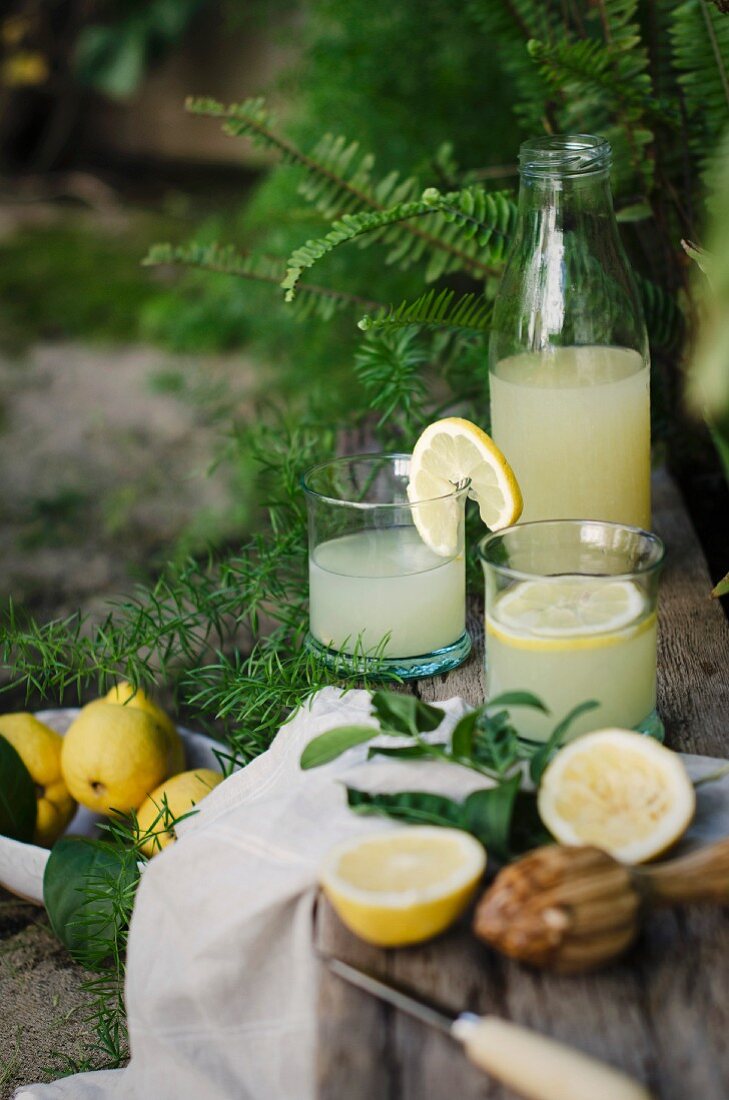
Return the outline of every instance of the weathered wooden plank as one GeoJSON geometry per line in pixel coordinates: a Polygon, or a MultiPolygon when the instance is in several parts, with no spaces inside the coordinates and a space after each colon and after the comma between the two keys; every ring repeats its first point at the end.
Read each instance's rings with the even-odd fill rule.
{"type": "MultiPolygon", "coordinates": [[[[323,904],[318,939],[322,948],[398,981],[456,1010],[495,1012],[562,1039],[619,1066],[649,1084],[659,1100],[725,1100],[729,1094],[729,920],[725,911],[696,909],[652,915],[638,944],[625,959],[596,975],[566,978],[533,972],[496,955],[471,937],[464,923],[442,938],[418,948],[386,952],[361,945],[323,904]]],[[[659,705],[672,747],[726,757],[729,747],[729,632],[722,610],[709,598],[710,582],[704,559],[675,485],[661,473],[654,480],[654,525],[669,546],[660,608],[659,705]]],[[[448,1039],[380,1006],[326,973],[321,982],[320,1099],[447,1100],[505,1100],[513,1095],[473,1070],[448,1039]],[[352,1049],[367,1046],[370,1061],[352,1049]]],[[[459,694],[475,704],[483,698],[482,621],[474,602],[470,625],[475,642],[472,658],[461,670],[417,684],[418,695],[433,701],[459,694]]]]}
{"type": "Polygon", "coordinates": [[[666,565],[661,587],[658,668],[658,707],[666,725],[668,744],[684,751],[724,757],[729,754],[729,630],[724,613],[718,602],[710,597],[711,583],[704,556],[676,486],[664,472],[654,478],[654,527],[667,544],[666,565]]]}

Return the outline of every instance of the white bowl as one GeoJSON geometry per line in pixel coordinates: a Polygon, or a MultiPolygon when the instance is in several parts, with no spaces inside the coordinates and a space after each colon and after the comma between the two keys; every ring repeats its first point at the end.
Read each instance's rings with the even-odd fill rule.
{"type": "MultiPolygon", "coordinates": [[[[43,879],[49,850],[30,843],[25,843],[0,835],[0,886],[23,899],[43,905],[43,879]]],[[[178,726],[178,731],[184,744],[186,768],[209,768],[220,772],[220,764],[215,755],[215,750],[224,751],[224,745],[202,734],[178,726]]],[[[97,826],[104,818],[83,807],[79,806],[64,835],[100,836],[97,826]]],[[[63,736],[79,712],[79,708],[66,708],[37,712],[36,717],[63,736]]]]}

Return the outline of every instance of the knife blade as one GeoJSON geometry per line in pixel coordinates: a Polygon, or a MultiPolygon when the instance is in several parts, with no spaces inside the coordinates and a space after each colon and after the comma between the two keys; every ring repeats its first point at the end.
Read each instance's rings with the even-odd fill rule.
{"type": "Polygon", "coordinates": [[[618,1070],[577,1050],[529,1029],[494,1016],[480,1016],[466,1012],[456,1014],[432,1004],[402,987],[331,955],[319,955],[331,972],[347,982],[427,1025],[447,1034],[461,1044],[469,1060],[479,1068],[513,1089],[527,1100],[617,1100],[651,1100],[651,1094],[642,1084],[618,1070]]]}

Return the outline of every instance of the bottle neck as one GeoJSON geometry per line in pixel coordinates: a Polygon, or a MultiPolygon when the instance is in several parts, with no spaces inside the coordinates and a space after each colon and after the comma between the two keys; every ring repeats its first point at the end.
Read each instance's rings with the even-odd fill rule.
{"type": "Polygon", "coordinates": [[[577,229],[586,221],[593,223],[597,219],[603,222],[603,230],[607,225],[616,226],[608,170],[580,176],[548,176],[522,175],[518,203],[520,228],[536,223],[563,232],[577,229]]]}

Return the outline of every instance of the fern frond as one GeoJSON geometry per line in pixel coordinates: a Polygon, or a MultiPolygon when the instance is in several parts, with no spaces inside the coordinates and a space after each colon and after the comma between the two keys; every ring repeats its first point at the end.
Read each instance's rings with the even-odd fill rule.
{"type": "MultiPolygon", "coordinates": [[[[324,237],[306,242],[290,256],[286,275],[281,285],[286,291],[286,302],[294,299],[303,273],[336,248],[365,235],[376,233],[387,244],[392,239],[387,232],[390,227],[413,218],[428,218],[428,235],[448,245],[448,255],[432,256],[425,272],[426,281],[432,281],[448,271],[458,269],[466,271],[478,278],[493,273],[502,261],[516,221],[516,205],[508,195],[499,192],[491,193],[475,186],[443,195],[434,188],[427,189],[420,200],[398,204],[382,212],[347,215],[334,222],[330,231],[324,237]]],[[[399,243],[389,253],[387,262],[403,265],[413,261],[413,250],[399,243]]]]}
{"type": "Polygon", "coordinates": [[[358,143],[326,134],[310,156],[272,130],[270,115],[261,98],[226,106],[210,98],[188,100],[188,109],[194,113],[225,120],[224,130],[233,135],[245,135],[255,143],[278,153],[284,161],[302,168],[307,173],[299,189],[325,217],[346,219],[356,213],[381,213],[386,215],[379,225],[372,224],[362,245],[381,240],[390,248],[385,261],[404,269],[422,261],[427,263],[426,278],[431,281],[448,272],[467,268],[482,278],[492,273],[488,265],[480,262],[473,247],[461,248],[456,241],[457,231],[447,229],[445,217],[434,216],[427,228],[416,227],[407,220],[389,217],[392,207],[417,201],[422,187],[414,177],[403,178],[395,171],[376,181],[371,177],[375,159],[368,153],[360,157],[358,143]]]}
{"type": "Polygon", "coordinates": [[[682,345],[685,329],[685,322],[683,314],[675,298],[655,283],[637,274],[637,280],[652,351],[674,351],[682,345]]]}
{"type": "MultiPolygon", "coordinates": [[[[533,39],[528,45],[529,53],[550,85],[561,90],[565,95],[564,121],[565,129],[582,129],[604,133],[611,138],[616,166],[615,174],[620,182],[626,176],[641,179],[646,190],[651,187],[653,166],[651,157],[645,154],[653,139],[652,125],[657,122],[678,124],[678,114],[670,105],[659,103],[653,95],[652,82],[647,71],[648,57],[634,28],[619,21],[612,24],[605,18],[606,44],[589,38],[573,41],[561,40],[550,44],[533,39]]],[[[632,8],[620,0],[622,16],[627,15],[632,8]]]]}
{"type": "Polygon", "coordinates": [[[531,63],[527,50],[527,43],[532,37],[552,41],[556,20],[548,4],[531,0],[467,0],[466,6],[469,16],[482,33],[489,48],[498,50],[499,62],[514,88],[514,113],[528,134],[543,130],[551,112],[552,89],[540,71],[531,63]]]}
{"type": "MultiPolygon", "coordinates": [[[[285,264],[281,259],[265,255],[240,252],[230,245],[192,243],[180,246],[165,244],[154,244],[142,262],[144,266],[177,265],[197,268],[279,286],[286,270],[285,264]]],[[[314,315],[326,321],[336,313],[351,307],[378,308],[379,303],[352,294],[313,284],[303,283],[299,288],[301,294],[297,308],[298,316],[306,317],[314,315]]]]}
{"type": "Polygon", "coordinates": [[[691,146],[700,158],[705,174],[709,171],[723,132],[729,118],[729,19],[705,0],[686,0],[673,11],[670,30],[674,63],[683,93],[690,127],[689,138],[691,146]]]}
{"type": "Polygon", "coordinates": [[[415,299],[404,301],[395,308],[383,309],[374,314],[367,314],[358,322],[359,328],[366,332],[375,331],[386,331],[412,325],[483,332],[488,330],[492,312],[492,303],[479,294],[468,293],[455,300],[455,292],[450,289],[439,291],[432,289],[415,299]]]}

